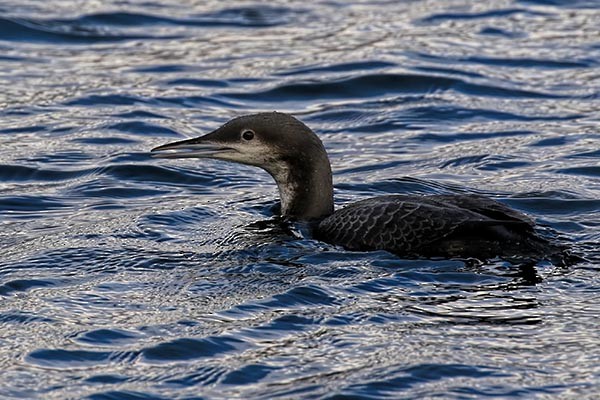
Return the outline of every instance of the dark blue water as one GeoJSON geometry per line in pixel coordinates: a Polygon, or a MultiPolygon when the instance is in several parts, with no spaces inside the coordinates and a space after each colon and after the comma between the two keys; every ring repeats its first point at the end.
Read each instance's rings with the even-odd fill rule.
{"type": "Polygon", "coordinates": [[[4,0],[0,7],[0,398],[54,399],[407,398],[593,398],[600,390],[600,2],[592,0],[413,1],[231,2],[4,0]],[[166,142],[205,133],[236,115],[275,110],[293,113],[320,134],[332,159],[337,206],[375,194],[478,192],[503,201],[553,229],[588,261],[566,268],[544,262],[526,269],[500,261],[479,265],[453,260],[403,260],[385,252],[353,253],[257,222],[272,217],[278,191],[267,173],[249,167],[206,160],[157,160],[149,157],[149,149],[166,142]]]}

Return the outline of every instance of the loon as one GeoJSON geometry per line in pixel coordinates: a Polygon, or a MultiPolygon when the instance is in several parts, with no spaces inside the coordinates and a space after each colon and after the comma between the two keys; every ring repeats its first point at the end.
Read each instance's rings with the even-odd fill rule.
{"type": "Polygon", "coordinates": [[[245,164],[262,168],[272,176],[277,184],[281,202],[281,216],[287,219],[308,222],[315,239],[356,251],[385,250],[405,258],[455,258],[487,260],[497,258],[511,258],[531,260],[561,259],[566,250],[564,246],[552,242],[537,232],[535,223],[527,216],[499,202],[483,196],[470,194],[419,195],[402,194],[381,196],[356,202],[334,212],[332,174],[329,159],[321,140],[309,127],[291,115],[277,111],[236,117],[212,132],[200,137],[165,144],[151,150],[155,158],[208,158],[245,164]]]}

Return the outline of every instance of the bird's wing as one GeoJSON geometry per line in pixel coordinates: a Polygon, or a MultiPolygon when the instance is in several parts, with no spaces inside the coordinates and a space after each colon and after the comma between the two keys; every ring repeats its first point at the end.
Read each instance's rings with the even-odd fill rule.
{"type": "Polygon", "coordinates": [[[446,205],[450,204],[463,209],[466,209],[494,220],[507,222],[511,221],[523,224],[522,228],[529,226],[532,230],[535,226],[534,221],[527,216],[520,212],[511,208],[504,204],[489,198],[477,195],[467,194],[469,195],[442,195],[428,196],[423,198],[428,198],[434,201],[439,201],[446,205]]]}
{"type": "Polygon", "coordinates": [[[341,245],[349,249],[356,250],[382,249],[401,254],[409,254],[417,253],[418,249],[441,240],[466,226],[473,228],[489,226],[500,222],[474,212],[456,206],[452,204],[444,205],[440,202],[431,203],[420,198],[416,200],[407,196],[385,196],[358,202],[344,208],[320,222],[316,231],[317,238],[330,243],[341,245]]]}

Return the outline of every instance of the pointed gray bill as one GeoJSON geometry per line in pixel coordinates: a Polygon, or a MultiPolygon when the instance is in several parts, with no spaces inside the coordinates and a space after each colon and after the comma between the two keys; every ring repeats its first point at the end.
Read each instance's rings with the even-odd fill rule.
{"type": "Polygon", "coordinates": [[[216,143],[212,143],[202,137],[198,138],[188,139],[159,146],[151,150],[153,158],[165,158],[169,159],[176,158],[213,158],[221,153],[234,151],[233,149],[216,143]]]}

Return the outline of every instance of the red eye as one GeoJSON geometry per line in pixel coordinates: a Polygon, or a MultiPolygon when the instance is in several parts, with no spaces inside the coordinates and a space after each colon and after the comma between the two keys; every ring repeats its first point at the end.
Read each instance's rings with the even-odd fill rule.
{"type": "Polygon", "coordinates": [[[242,133],[242,138],[245,140],[249,141],[253,139],[255,134],[254,131],[250,130],[244,130],[242,133]]]}

